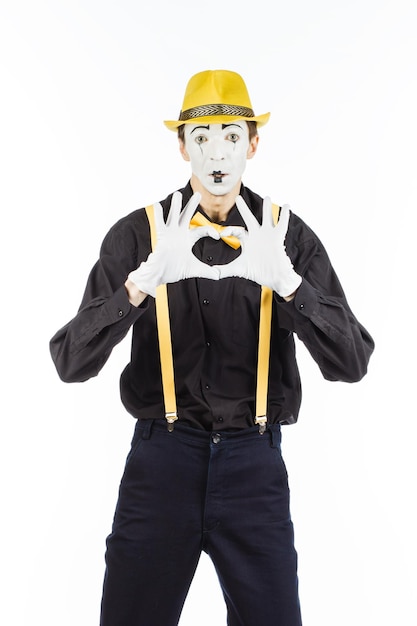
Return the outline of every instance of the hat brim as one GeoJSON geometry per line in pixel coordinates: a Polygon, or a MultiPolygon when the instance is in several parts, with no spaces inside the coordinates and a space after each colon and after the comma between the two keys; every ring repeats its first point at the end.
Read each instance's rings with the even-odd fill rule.
{"type": "Polygon", "coordinates": [[[175,131],[184,124],[223,124],[231,123],[237,120],[256,122],[258,126],[264,126],[268,121],[270,116],[269,112],[262,115],[252,117],[248,117],[228,115],[218,115],[197,117],[185,121],[181,120],[169,121],[164,121],[165,126],[170,130],[175,131]]]}

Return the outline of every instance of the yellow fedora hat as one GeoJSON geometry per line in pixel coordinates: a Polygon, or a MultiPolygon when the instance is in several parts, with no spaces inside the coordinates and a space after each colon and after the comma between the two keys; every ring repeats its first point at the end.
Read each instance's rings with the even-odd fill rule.
{"type": "Polygon", "coordinates": [[[193,75],[187,85],[182,107],[178,120],[172,121],[163,121],[168,129],[175,131],[183,124],[229,123],[237,119],[256,122],[260,127],[268,122],[271,113],[255,116],[244,80],[238,73],[226,70],[207,70],[193,75]]]}

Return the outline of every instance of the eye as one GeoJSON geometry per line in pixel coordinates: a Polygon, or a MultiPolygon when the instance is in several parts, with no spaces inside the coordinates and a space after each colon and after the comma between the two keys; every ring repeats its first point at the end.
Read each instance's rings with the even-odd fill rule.
{"type": "Polygon", "coordinates": [[[234,143],[236,143],[239,139],[239,135],[236,133],[229,133],[226,137],[226,139],[234,143]]]}
{"type": "Polygon", "coordinates": [[[203,135],[199,135],[195,137],[195,140],[197,144],[201,144],[207,141],[207,138],[203,135]]]}

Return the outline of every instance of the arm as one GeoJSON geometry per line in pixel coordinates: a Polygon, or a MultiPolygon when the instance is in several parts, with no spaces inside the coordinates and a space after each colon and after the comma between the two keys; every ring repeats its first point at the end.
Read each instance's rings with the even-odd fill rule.
{"type": "Polygon", "coordinates": [[[269,287],[274,290],[276,299],[279,303],[279,318],[281,326],[295,332],[308,349],[326,379],[353,382],[361,379],[367,371],[367,365],[374,346],[372,338],[356,319],[349,307],[341,286],[322,244],[312,231],[297,217],[289,213],[288,207],[282,207],[278,225],[273,225],[270,199],[264,198],[262,225],[258,223],[243,199],[239,197],[236,202],[248,230],[237,227],[230,227],[227,232],[241,239],[242,254],[228,265],[220,267],[221,277],[239,276],[269,287]]]}
{"type": "Polygon", "coordinates": [[[192,247],[200,237],[210,236],[218,240],[219,234],[212,227],[203,227],[190,231],[189,222],[199,200],[199,195],[195,193],[181,213],[182,199],[181,193],[175,192],[172,197],[171,205],[166,224],[160,203],[154,205],[157,230],[157,244],[154,251],[150,254],[149,226],[144,210],[115,224],[104,240],[98,261],[91,272],[78,314],[51,339],[50,346],[51,354],[60,377],[66,382],[84,381],[98,374],[109,357],[114,346],[124,338],[132,324],[136,322],[147,309],[146,299],[148,294],[154,296],[158,285],[195,277],[219,279],[219,271],[199,261],[192,253],[192,247]]]}
{"type": "Polygon", "coordinates": [[[59,375],[66,382],[81,382],[97,375],[109,357],[114,346],[124,338],[131,326],[146,310],[145,293],[141,302],[130,297],[124,283],[129,271],[137,265],[138,257],[137,245],[131,224],[124,220],[114,226],[104,240],[101,249],[99,259],[90,273],[80,307],[76,316],[55,334],[50,343],[51,355],[59,375]],[[136,301],[143,306],[135,306],[136,301]]]}
{"type": "Polygon", "coordinates": [[[287,302],[277,297],[281,325],[295,332],[300,340],[304,343],[326,379],[335,381],[354,382],[359,381],[366,373],[369,360],[374,348],[373,339],[352,313],[340,283],[323,246],[317,237],[303,223],[299,218],[293,215],[290,224],[287,247],[297,272],[302,276],[302,281],[292,301],[287,302]]]}

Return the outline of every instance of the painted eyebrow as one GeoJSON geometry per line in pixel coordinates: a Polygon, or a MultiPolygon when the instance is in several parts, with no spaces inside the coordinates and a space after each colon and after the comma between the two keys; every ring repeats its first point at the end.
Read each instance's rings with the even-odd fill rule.
{"type": "Polygon", "coordinates": [[[206,126],[202,125],[201,126],[197,126],[189,133],[191,134],[195,131],[199,129],[205,129],[209,130],[209,125],[206,126]]]}
{"type": "MultiPolygon", "coordinates": [[[[210,125],[199,125],[201,126],[197,126],[189,133],[191,134],[195,131],[201,129],[205,129],[209,130],[210,129],[210,125]]],[[[235,126],[241,129],[242,131],[242,127],[238,124],[236,123],[233,123],[229,124],[222,124],[222,130],[231,126],[235,126]]]]}

